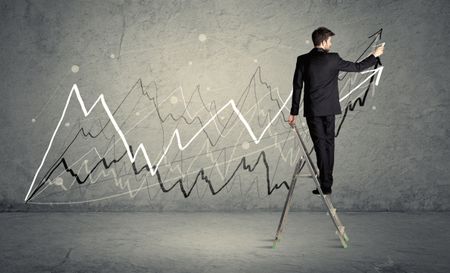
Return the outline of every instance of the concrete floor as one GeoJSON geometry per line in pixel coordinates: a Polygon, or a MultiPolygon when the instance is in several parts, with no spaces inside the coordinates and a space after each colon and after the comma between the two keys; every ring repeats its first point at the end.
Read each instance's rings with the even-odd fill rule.
{"type": "Polygon", "coordinates": [[[330,219],[324,212],[290,212],[284,236],[276,249],[271,247],[281,212],[249,212],[243,213],[201,212],[195,213],[166,212],[162,213],[0,213],[0,272],[219,272],[269,272],[450,272],[450,212],[434,213],[340,213],[341,219],[345,225],[350,239],[348,249],[342,249],[330,219]]]}

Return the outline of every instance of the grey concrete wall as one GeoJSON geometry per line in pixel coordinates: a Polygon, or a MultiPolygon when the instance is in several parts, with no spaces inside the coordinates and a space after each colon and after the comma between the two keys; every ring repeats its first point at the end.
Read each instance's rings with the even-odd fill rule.
{"type": "MultiPolygon", "coordinates": [[[[349,97],[353,101],[365,94],[364,102],[345,115],[336,116],[337,127],[342,123],[336,142],[333,199],[339,210],[450,210],[449,87],[449,1],[101,1],[0,1],[1,155],[0,210],[249,210],[253,209],[274,210],[282,208],[294,165],[299,155],[298,142],[286,122],[290,101],[274,121],[270,122],[290,93],[296,57],[312,49],[311,32],[319,26],[326,26],[335,32],[332,49],[345,59],[354,61],[370,52],[374,37],[368,37],[382,29],[381,40],[387,43],[382,59],[383,69],[378,86],[365,84],[349,97]],[[261,142],[256,143],[230,106],[212,118],[230,99],[234,101],[257,138],[269,124],[261,142]],[[139,151],[133,166],[119,132],[121,132],[134,154],[141,142],[152,165],[159,163],[156,176],[147,170],[143,150],[139,151]],[[82,110],[82,103],[89,110],[102,93],[103,97],[86,118],[82,110]],[[190,144],[180,151],[176,139],[169,145],[176,128],[182,145],[190,144]],[[25,205],[24,200],[31,186],[32,199],[25,205]],[[80,97],[72,89],[75,83],[78,88],[80,97]]],[[[322,210],[321,200],[311,194],[312,181],[303,179],[297,185],[292,205],[295,210],[322,210]]],[[[340,88],[344,95],[366,78],[367,74],[341,74],[340,88]]],[[[341,103],[343,111],[350,101],[346,100],[341,103]]]]}

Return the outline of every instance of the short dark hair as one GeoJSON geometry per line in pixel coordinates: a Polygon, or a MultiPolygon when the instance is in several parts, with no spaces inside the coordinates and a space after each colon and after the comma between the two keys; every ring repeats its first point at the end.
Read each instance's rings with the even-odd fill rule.
{"type": "Polygon", "coordinates": [[[323,42],[321,41],[325,41],[329,38],[328,37],[336,35],[332,32],[332,31],[325,27],[319,27],[312,32],[312,39],[314,46],[318,46],[323,42]]]}

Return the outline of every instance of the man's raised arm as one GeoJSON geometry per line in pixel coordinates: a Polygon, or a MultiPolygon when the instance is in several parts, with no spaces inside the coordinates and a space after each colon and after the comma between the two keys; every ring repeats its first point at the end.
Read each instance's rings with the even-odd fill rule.
{"type": "Polygon", "coordinates": [[[353,62],[344,60],[340,57],[338,53],[336,53],[336,54],[338,58],[338,62],[337,67],[339,71],[354,72],[359,72],[364,70],[376,64],[377,62],[377,58],[372,54],[371,54],[366,58],[360,62],[353,62]]]}
{"type": "Polygon", "coordinates": [[[335,53],[338,59],[337,67],[339,71],[355,72],[359,72],[364,70],[376,64],[378,60],[377,58],[384,53],[384,44],[386,43],[382,43],[380,47],[379,45],[370,55],[360,62],[353,62],[344,60],[340,57],[338,53],[335,53]]]}

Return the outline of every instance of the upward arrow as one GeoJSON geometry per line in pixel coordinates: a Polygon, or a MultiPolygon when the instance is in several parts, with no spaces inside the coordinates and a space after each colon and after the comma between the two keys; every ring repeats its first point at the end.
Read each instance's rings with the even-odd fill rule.
{"type": "Polygon", "coordinates": [[[340,97],[340,102],[344,100],[345,99],[362,85],[366,82],[372,78],[372,76],[376,75],[375,85],[378,85],[379,81],[380,78],[384,67],[382,66],[379,67],[374,69],[373,69],[360,72],[361,74],[365,74],[371,72],[372,72],[370,75],[355,87],[347,94],[341,98],[340,97]]]}

